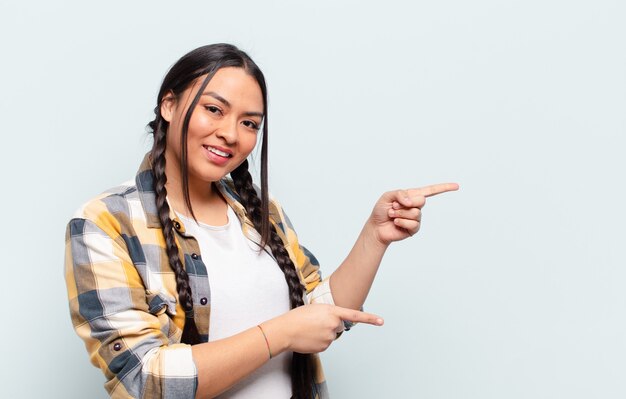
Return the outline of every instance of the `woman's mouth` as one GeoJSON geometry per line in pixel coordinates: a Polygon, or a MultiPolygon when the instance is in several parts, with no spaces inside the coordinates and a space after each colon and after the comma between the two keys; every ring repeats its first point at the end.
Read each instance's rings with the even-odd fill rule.
{"type": "Polygon", "coordinates": [[[218,166],[222,166],[226,164],[233,155],[231,151],[227,149],[212,147],[214,146],[203,145],[204,150],[207,157],[209,161],[218,166]]]}
{"type": "Polygon", "coordinates": [[[210,152],[219,156],[228,158],[232,157],[232,154],[229,153],[214,147],[208,146],[202,146],[210,152]]]}

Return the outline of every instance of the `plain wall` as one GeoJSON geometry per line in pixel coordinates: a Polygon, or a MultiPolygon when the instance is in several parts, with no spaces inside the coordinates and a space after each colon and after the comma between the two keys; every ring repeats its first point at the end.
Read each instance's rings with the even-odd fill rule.
{"type": "Polygon", "coordinates": [[[386,319],[385,327],[357,326],[322,354],[330,391],[334,398],[624,398],[626,394],[626,250],[625,239],[626,59],[626,3],[622,0],[430,1],[229,1],[106,1],[3,1],[0,5],[0,79],[2,210],[1,248],[3,253],[1,291],[2,396],[8,398],[106,398],[103,375],[91,365],[84,347],[71,328],[63,272],[65,225],[78,205],[107,188],[132,178],[151,142],[146,130],[160,82],[169,66],[184,53],[204,43],[230,41],[248,52],[266,72],[270,95],[270,187],[288,212],[304,244],[317,256],[328,276],[347,253],[376,200],[384,191],[448,181],[458,181],[462,190],[429,199],[419,235],[389,248],[365,307],[386,319]]]}

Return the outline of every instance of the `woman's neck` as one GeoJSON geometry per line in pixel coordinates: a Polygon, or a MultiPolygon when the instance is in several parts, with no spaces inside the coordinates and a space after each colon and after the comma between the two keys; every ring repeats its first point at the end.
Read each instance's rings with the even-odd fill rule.
{"type": "MultiPolygon", "coordinates": [[[[228,224],[227,211],[227,204],[225,200],[216,188],[214,183],[194,181],[190,178],[188,182],[189,193],[189,197],[193,212],[193,214],[198,221],[207,224],[217,226],[228,224]]],[[[176,213],[191,217],[192,214],[185,202],[183,186],[179,175],[174,174],[171,178],[169,174],[166,185],[168,201],[176,213]]]]}

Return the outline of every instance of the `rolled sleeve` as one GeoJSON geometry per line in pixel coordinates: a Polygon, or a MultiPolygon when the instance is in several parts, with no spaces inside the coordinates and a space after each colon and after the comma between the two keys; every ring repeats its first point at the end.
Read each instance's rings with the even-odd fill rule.
{"type": "Polygon", "coordinates": [[[314,290],[307,294],[308,303],[317,303],[335,305],[330,288],[329,278],[326,278],[318,284],[314,290]]]}

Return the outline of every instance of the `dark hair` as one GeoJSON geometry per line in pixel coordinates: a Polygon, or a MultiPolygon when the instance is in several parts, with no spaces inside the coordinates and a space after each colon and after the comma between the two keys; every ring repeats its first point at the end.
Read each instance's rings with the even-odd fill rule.
{"type": "MultiPolygon", "coordinates": [[[[155,109],[155,119],[147,125],[155,137],[151,151],[152,167],[154,175],[157,210],[166,244],[166,250],[170,265],[175,273],[179,301],[186,315],[181,342],[191,344],[201,343],[201,339],[194,320],[193,303],[188,275],[184,269],[174,237],[173,223],[169,216],[170,211],[166,198],[165,152],[168,123],[161,115],[161,103],[166,95],[172,93],[177,97],[197,79],[206,75],[183,120],[180,145],[181,149],[180,167],[185,203],[192,216],[194,216],[189,194],[189,187],[187,153],[187,137],[189,122],[202,93],[211,79],[219,69],[226,67],[237,67],[243,69],[256,80],[261,89],[263,100],[263,122],[261,148],[261,187],[260,199],[253,185],[246,160],[230,173],[236,190],[250,220],[261,236],[261,247],[269,246],[273,255],[284,274],[289,290],[289,296],[291,309],[303,305],[304,288],[293,263],[274,225],[270,223],[267,175],[268,135],[267,90],[263,73],[247,54],[231,44],[213,44],[198,48],[186,54],[173,65],[165,77],[159,92],[155,109]]],[[[311,355],[294,353],[291,367],[293,398],[313,398],[316,390],[314,380],[316,368],[311,355]]]]}

